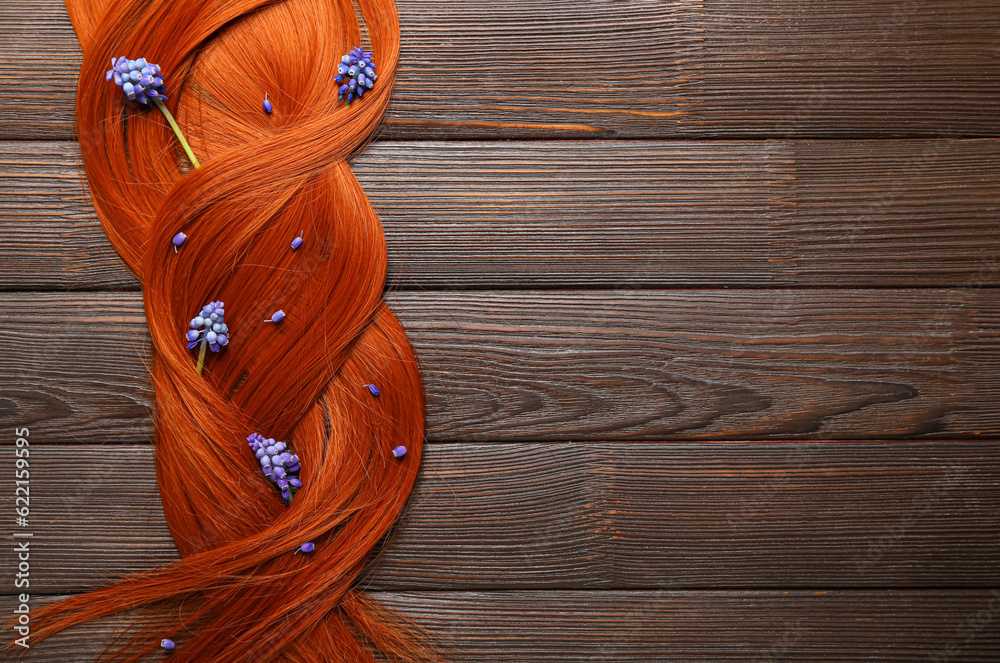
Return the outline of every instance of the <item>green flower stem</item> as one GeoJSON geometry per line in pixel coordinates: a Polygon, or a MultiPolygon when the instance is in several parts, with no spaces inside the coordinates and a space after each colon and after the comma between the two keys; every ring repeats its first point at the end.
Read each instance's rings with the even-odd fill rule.
{"type": "MultiPolygon", "coordinates": [[[[175,134],[181,144],[194,168],[199,168],[200,165],[191,148],[173,117],[167,108],[160,99],[153,98],[153,101],[165,117],[175,134]]],[[[204,347],[201,354],[204,355],[204,347]]],[[[200,362],[199,364],[199,374],[200,372],[200,362]]]]}
{"type": "Polygon", "coordinates": [[[207,340],[203,339],[200,345],[199,357],[197,364],[196,369],[199,375],[202,374],[203,367],[206,354],[207,340]]]}
{"type": "MultiPolygon", "coordinates": [[[[167,108],[160,99],[153,98],[153,102],[157,106],[164,116],[174,132],[194,168],[199,168],[200,164],[194,154],[190,146],[186,140],[180,128],[167,108]]],[[[198,374],[202,375],[207,346],[207,340],[203,339],[200,345],[199,355],[196,369],[198,374]]]]}

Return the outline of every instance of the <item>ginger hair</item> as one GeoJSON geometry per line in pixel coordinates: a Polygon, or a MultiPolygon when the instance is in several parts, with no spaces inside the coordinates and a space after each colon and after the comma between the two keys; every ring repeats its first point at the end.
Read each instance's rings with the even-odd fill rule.
{"type": "Polygon", "coordinates": [[[172,663],[437,661],[414,624],[384,607],[356,586],[373,549],[397,520],[416,481],[424,433],[425,404],[415,356],[400,324],[383,302],[387,257],[383,228],[347,161],[371,137],[389,102],[399,55],[399,18],[390,0],[65,0],[84,52],[76,105],[80,149],[96,213],[114,248],[142,284],[145,314],[152,343],[151,376],[155,394],[155,464],[164,513],[181,559],[40,609],[34,616],[34,641],[93,619],[115,616],[121,630],[100,661],[138,661],[156,649],[164,636],[176,640],[172,663]],[[137,110],[104,75],[111,57],[145,58],[162,66],[172,110],[202,164],[192,169],[160,112],[137,110]],[[252,431],[287,442],[301,459],[303,485],[287,508],[245,442],[252,431]],[[231,333],[229,346],[209,356],[201,375],[183,337],[189,320],[210,300],[223,300],[231,333]],[[375,88],[349,105],[337,104],[336,68],[342,55],[363,42],[378,64],[375,88]],[[278,326],[263,321],[278,308],[288,315],[278,326]],[[179,231],[189,236],[177,253],[170,240],[179,231]],[[306,540],[316,542],[310,555],[292,553],[306,540]],[[302,230],[306,242],[295,252],[288,245],[302,230]],[[266,92],[275,109],[270,116],[260,109],[266,92]],[[393,458],[392,447],[407,446],[405,458],[393,458]],[[370,382],[380,387],[378,398],[363,387],[370,382]]]}

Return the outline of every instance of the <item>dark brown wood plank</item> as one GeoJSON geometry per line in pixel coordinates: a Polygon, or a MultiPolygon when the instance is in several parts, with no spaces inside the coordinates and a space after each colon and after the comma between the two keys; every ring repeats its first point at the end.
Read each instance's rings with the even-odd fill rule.
{"type": "MultiPolygon", "coordinates": [[[[386,138],[455,138],[578,137],[934,135],[996,136],[1000,127],[1000,63],[994,47],[1000,35],[1000,16],[992,0],[926,0],[918,5],[910,0],[844,0],[835,4],[794,0],[729,0],[721,2],[604,2],[600,0],[521,0],[505,3],[501,12],[487,0],[455,0],[445,3],[399,0],[403,50],[395,101],[387,115],[386,138]]],[[[6,26],[0,44],[0,138],[71,138],[79,48],[61,0],[7,0],[0,7],[0,24],[6,26]],[[37,78],[26,65],[41,54],[62,76],[37,78]]]]}
{"type": "MultiPolygon", "coordinates": [[[[353,167],[385,223],[390,255],[390,283],[396,289],[721,286],[993,286],[1000,283],[1000,140],[767,141],[763,142],[537,141],[499,144],[455,142],[379,142],[370,147],[353,167]]],[[[96,219],[82,176],[76,145],[65,142],[5,142],[0,151],[0,290],[135,290],[139,285],[113,252],[96,219]]]]}
{"type": "MultiPolygon", "coordinates": [[[[855,438],[996,436],[1000,434],[998,342],[1000,331],[1000,291],[993,289],[920,290],[836,290],[424,292],[395,293],[388,299],[420,355],[428,407],[428,436],[435,441],[470,441],[735,438],[855,438]]],[[[0,297],[7,324],[0,331],[0,427],[31,426],[44,442],[142,442],[152,435],[148,409],[152,394],[143,363],[149,348],[138,293],[53,294],[7,293],[0,297]]]]}
{"type": "MultiPolygon", "coordinates": [[[[590,588],[835,588],[976,587],[1000,585],[1000,447],[988,441],[919,442],[553,443],[468,444],[431,445],[425,456],[420,480],[403,520],[371,569],[365,585],[388,590],[590,588]]],[[[31,579],[34,593],[71,592],[176,559],[176,552],[162,515],[150,446],[35,445],[31,450],[31,513],[26,531],[32,532],[32,565],[44,570],[31,579]]],[[[16,568],[14,545],[0,546],[0,568],[16,568]]],[[[0,461],[13,468],[13,447],[0,447],[0,461]]],[[[0,509],[13,514],[12,493],[0,494],[0,509]]]]}
{"type": "MultiPolygon", "coordinates": [[[[804,660],[842,663],[861,660],[882,662],[945,661],[952,663],[992,663],[1000,646],[1000,591],[815,592],[749,591],[570,592],[556,591],[496,593],[375,593],[376,597],[424,625],[452,662],[590,661],[658,663],[665,661],[751,661],[804,660]]],[[[25,660],[34,663],[89,663],[108,640],[110,621],[86,625],[33,646],[25,660]]],[[[7,615],[15,608],[11,597],[1,597],[0,607],[7,615]]],[[[35,607],[52,600],[48,597],[33,597],[35,607]]]]}

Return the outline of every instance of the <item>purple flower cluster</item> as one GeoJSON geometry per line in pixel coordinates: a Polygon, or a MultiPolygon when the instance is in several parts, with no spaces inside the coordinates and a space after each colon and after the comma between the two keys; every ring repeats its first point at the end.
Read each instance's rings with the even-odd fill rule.
{"type": "Polygon", "coordinates": [[[341,62],[338,66],[338,73],[335,77],[335,81],[342,84],[339,89],[337,103],[346,99],[346,103],[350,104],[355,97],[361,98],[364,92],[371,89],[377,77],[375,70],[376,66],[372,59],[373,53],[364,51],[360,47],[356,47],[343,57],[341,62]]]}
{"type": "Polygon", "coordinates": [[[111,59],[112,69],[106,72],[106,81],[114,80],[117,85],[122,88],[127,98],[148,106],[152,104],[152,99],[166,100],[166,88],[164,87],[159,65],[149,63],[143,58],[136,60],[129,60],[124,55],[116,59],[111,59]]]}
{"type": "Polygon", "coordinates": [[[260,462],[263,472],[277,487],[281,492],[282,499],[289,501],[296,490],[301,487],[302,483],[298,477],[301,466],[298,457],[289,452],[287,446],[284,442],[277,442],[272,438],[265,438],[257,433],[252,433],[246,440],[260,462]]]}
{"type": "Polygon", "coordinates": [[[206,344],[214,352],[218,352],[221,346],[228,345],[228,327],[224,321],[224,305],[222,301],[215,301],[205,305],[200,313],[190,321],[190,329],[186,335],[189,349],[196,347],[199,343],[206,344]]]}

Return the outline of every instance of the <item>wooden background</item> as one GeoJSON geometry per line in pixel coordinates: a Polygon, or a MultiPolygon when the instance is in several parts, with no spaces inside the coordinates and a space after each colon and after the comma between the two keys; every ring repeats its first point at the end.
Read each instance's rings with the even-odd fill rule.
{"type": "MultiPolygon", "coordinates": [[[[365,578],[373,592],[426,624],[460,661],[1000,661],[1000,142],[1000,11],[995,0],[509,0],[399,0],[404,48],[397,94],[379,138],[354,166],[386,226],[391,262],[389,298],[421,356],[429,405],[427,455],[408,516],[365,578]]],[[[36,604],[175,557],[156,491],[150,443],[152,394],[143,362],[149,351],[137,283],[117,259],[94,218],[73,137],[73,98],[80,53],[61,0],[4,0],[0,7],[0,472],[1,610],[13,607],[13,429],[28,425],[32,444],[32,601],[36,604]]],[[[90,662],[107,635],[99,623],[32,649],[27,660],[52,663],[90,662]]]]}

